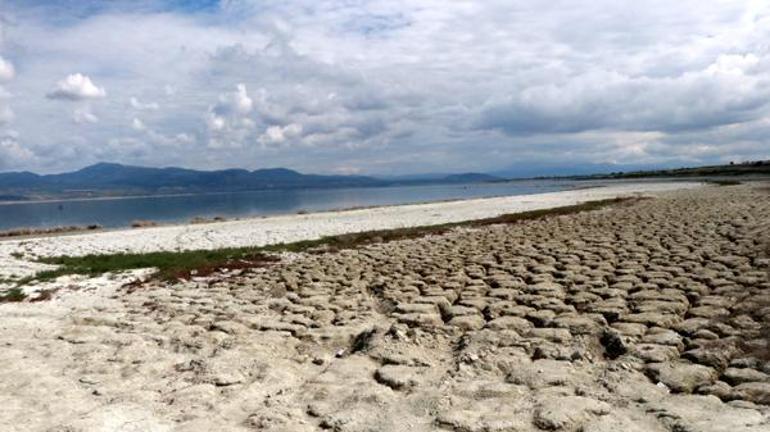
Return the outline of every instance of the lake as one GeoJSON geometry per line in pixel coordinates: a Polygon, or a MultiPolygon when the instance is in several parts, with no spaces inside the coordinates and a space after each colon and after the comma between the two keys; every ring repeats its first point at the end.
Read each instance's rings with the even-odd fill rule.
{"type": "MultiPolygon", "coordinates": [[[[237,218],[364,207],[512,195],[522,195],[567,190],[585,186],[590,183],[565,180],[528,180],[496,183],[486,183],[331,189],[271,190],[166,196],[132,197],[39,202],[0,203],[0,231],[15,228],[34,228],[97,224],[107,228],[127,227],[135,220],[146,220],[162,223],[183,223],[197,217],[210,218],[216,217],[237,218]]],[[[597,185],[603,182],[590,182],[597,185]]]]}

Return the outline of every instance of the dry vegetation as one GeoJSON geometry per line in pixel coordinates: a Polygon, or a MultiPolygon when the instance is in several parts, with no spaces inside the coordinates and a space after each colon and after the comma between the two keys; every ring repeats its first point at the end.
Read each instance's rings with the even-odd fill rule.
{"type": "Polygon", "coordinates": [[[7,238],[18,237],[47,235],[68,233],[99,230],[103,228],[101,225],[95,224],[84,226],[68,226],[45,228],[22,228],[0,231],[0,238],[7,238]]]}
{"type": "Polygon", "coordinates": [[[227,219],[221,216],[210,217],[212,218],[202,217],[196,217],[190,220],[191,225],[192,224],[202,224],[227,221],[225,220],[227,219]]]}
{"type": "Polygon", "coordinates": [[[132,221],[130,226],[133,228],[143,228],[154,227],[159,225],[157,222],[148,220],[134,220],[136,221],[132,221]]]}

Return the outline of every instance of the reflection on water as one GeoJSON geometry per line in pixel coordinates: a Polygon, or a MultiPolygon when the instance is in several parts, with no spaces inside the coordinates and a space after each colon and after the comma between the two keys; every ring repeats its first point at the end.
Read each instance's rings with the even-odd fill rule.
{"type": "Polygon", "coordinates": [[[295,213],[301,211],[314,211],[459,199],[549,192],[585,186],[576,182],[549,180],[532,180],[501,183],[486,183],[455,185],[409,186],[400,187],[259,191],[175,196],[165,196],[94,200],[78,200],[58,202],[17,203],[0,205],[0,230],[21,227],[43,227],[98,224],[109,228],[124,227],[136,220],[148,220],[165,223],[186,222],[195,217],[211,217],[220,216],[228,218],[295,213]]]}

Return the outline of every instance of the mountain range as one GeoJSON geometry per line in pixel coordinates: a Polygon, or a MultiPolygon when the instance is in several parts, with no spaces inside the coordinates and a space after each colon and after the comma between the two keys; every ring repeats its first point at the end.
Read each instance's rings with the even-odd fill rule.
{"type": "Polygon", "coordinates": [[[484,174],[472,173],[447,175],[437,178],[415,179],[383,179],[365,176],[322,175],[304,174],[285,168],[262,169],[251,171],[240,169],[232,169],[213,171],[203,171],[173,167],[157,168],[130,166],[112,163],[99,163],[76,171],[58,174],[40,175],[29,172],[16,172],[0,173],[0,200],[10,200],[30,198],[76,196],[95,196],[129,194],[151,194],[282,189],[330,188],[455,183],[499,181],[499,177],[484,174]]]}

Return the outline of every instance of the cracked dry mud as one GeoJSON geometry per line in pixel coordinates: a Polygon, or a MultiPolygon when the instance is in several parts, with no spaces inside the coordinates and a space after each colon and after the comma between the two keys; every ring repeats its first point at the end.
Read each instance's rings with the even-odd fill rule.
{"type": "Polygon", "coordinates": [[[612,209],[510,225],[457,230],[445,235],[369,246],[359,250],[295,256],[267,269],[171,284],[151,283],[130,290],[62,291],[52,302],[1,306],[0,426],[3,430],[80,431],[242,431],[593,431],[770,431],[770,193],[755,184],[674,192],[612,209]]]}

